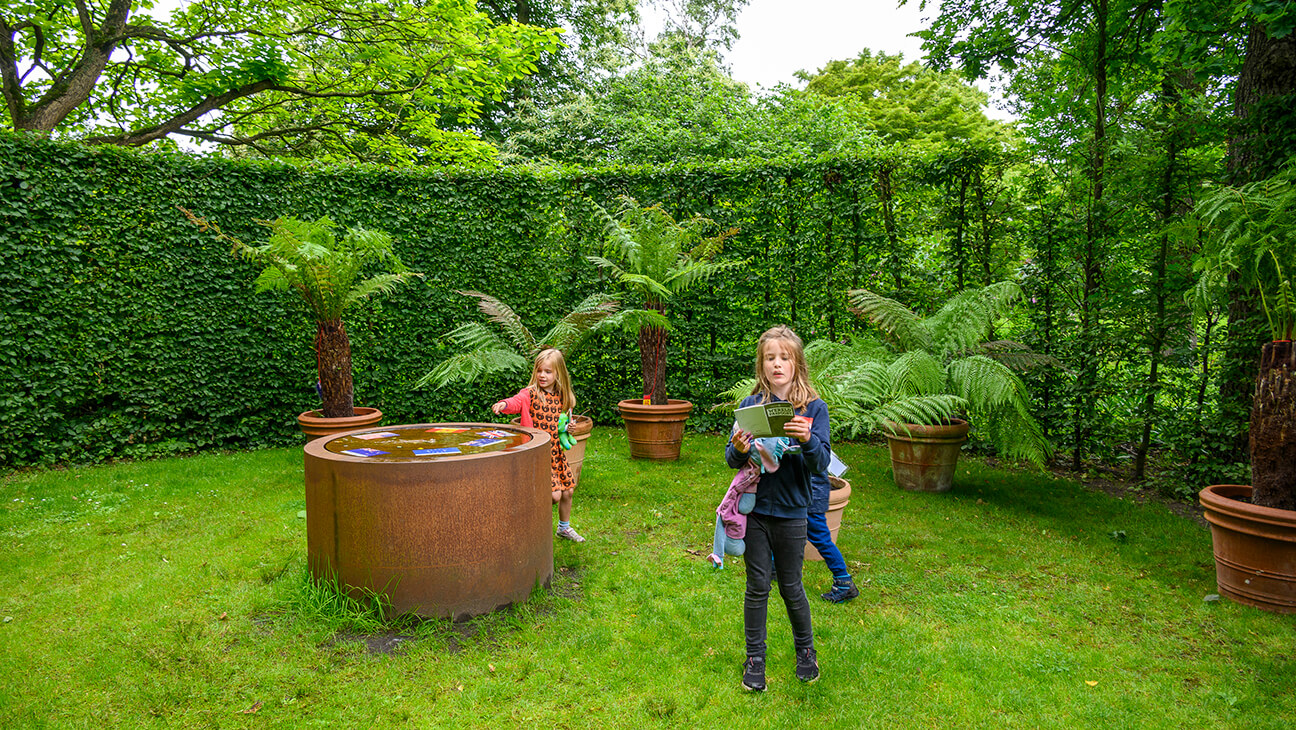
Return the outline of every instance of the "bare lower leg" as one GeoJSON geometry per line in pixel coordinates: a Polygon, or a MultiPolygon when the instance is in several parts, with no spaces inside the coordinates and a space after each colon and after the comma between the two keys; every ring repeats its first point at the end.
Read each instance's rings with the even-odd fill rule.
{"type": "Polygon", "coordinates": [[[559,519],[564,522],[569,522],[572,509],[572,502],[573,490],[565,490],[561,492],[561,496],[558,501],[559,519]]]}

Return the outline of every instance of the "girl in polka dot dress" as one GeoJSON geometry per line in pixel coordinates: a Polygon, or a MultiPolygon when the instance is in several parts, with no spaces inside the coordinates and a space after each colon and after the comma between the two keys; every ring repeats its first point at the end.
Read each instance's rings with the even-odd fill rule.
{"type": "Polygon", "coordinates": [[[551,436],[552,499],[559,509],[558,537],[580,543],[585,540],[569,525],[575,484],[570,467],[558,436],[558,425],[561,414],[567,413],[569,417],[576,401],[562,353],[553,348],[544,350],[537,355],[529,384],[512,397],[497,402],[491,407],[495,414],[520,414],[521,426],[543,429],[551,436]]]}

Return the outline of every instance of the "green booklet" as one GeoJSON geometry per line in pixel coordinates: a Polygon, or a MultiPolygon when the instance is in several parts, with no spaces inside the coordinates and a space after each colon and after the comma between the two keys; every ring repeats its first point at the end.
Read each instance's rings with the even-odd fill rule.
{"type": "Polygon", "coordinates": [[[784,402],[765,403],[735,409],[735,417],[738,427],[742,430],[750,432],[754,438],[775,437],[788,437],[784,426],[795,416],[792,404],[784,402]]]}

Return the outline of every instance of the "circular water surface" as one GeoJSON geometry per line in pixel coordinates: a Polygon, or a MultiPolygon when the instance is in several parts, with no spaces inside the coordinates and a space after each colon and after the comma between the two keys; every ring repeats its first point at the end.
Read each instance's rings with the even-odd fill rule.
{"type": "Polygon", "coordinates": [[[384,428],[374,428],[348,433],[329,440],[323,447],[332,453],[378,461],[395,461],[452,458],[509,451],[532,441],[532,436],[520,429],[506,425],[471,423],[447,423],[392,426],[384,428]]]}

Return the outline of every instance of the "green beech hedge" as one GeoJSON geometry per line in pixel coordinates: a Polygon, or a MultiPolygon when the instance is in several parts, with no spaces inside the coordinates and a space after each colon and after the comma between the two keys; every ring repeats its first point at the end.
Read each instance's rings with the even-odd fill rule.
{"type": "MultiPolygon", "coordinates": [[[[844,289],[875,282],[884,261],[870,159],[728,164],[707,167],[527,168],[480,172],[366,167],[306,168],[279,163],[231,161],[50,142],[36,137],[0,132],[0,405],[0,466],[79,462],[222,447],[242,448],[299,441],[294,415],[317,406],[311,326],[289,294],[252,292],[255,271],[211,236],[197,231],[175,208],[180,204],[250,242],[264,237],[254,220],[286,215],[312,218],[327,214],[340,224],[382,229],[395,236],[401,257],[426,278],[356,310],[346,322],[353,342],[357,404],[382,408],[389,423],[461,419],[490,420],[489,403],[525,384],[520,379],[438,391],[414,391],[411,384],[447,353],[440,336],[474,315],[471,302],[452,290],[477,288],[513,304],[533,330],[542,331],[580,299],[608,285],[583,257],[600,249],[600,234],[585,199],[611,206],[619,193],[663,204],[678,217],[699,213],[741,230],[723,255],[750,259],[749,265],[703,287],[674,305],[669,394],[698,404],[691,427],[713,429],[725,419],[708,411],[720,392],[751,371],[755,337],[772,323],[790,323],[805,338],[843,337],[860,326],[845,310],[844,289]]],[[[582,411],[603,423],[616,423],[615,402],[640,395],[639,362],[632,335],[614,335],[597,342],[569,362],[582,411]]]]}

